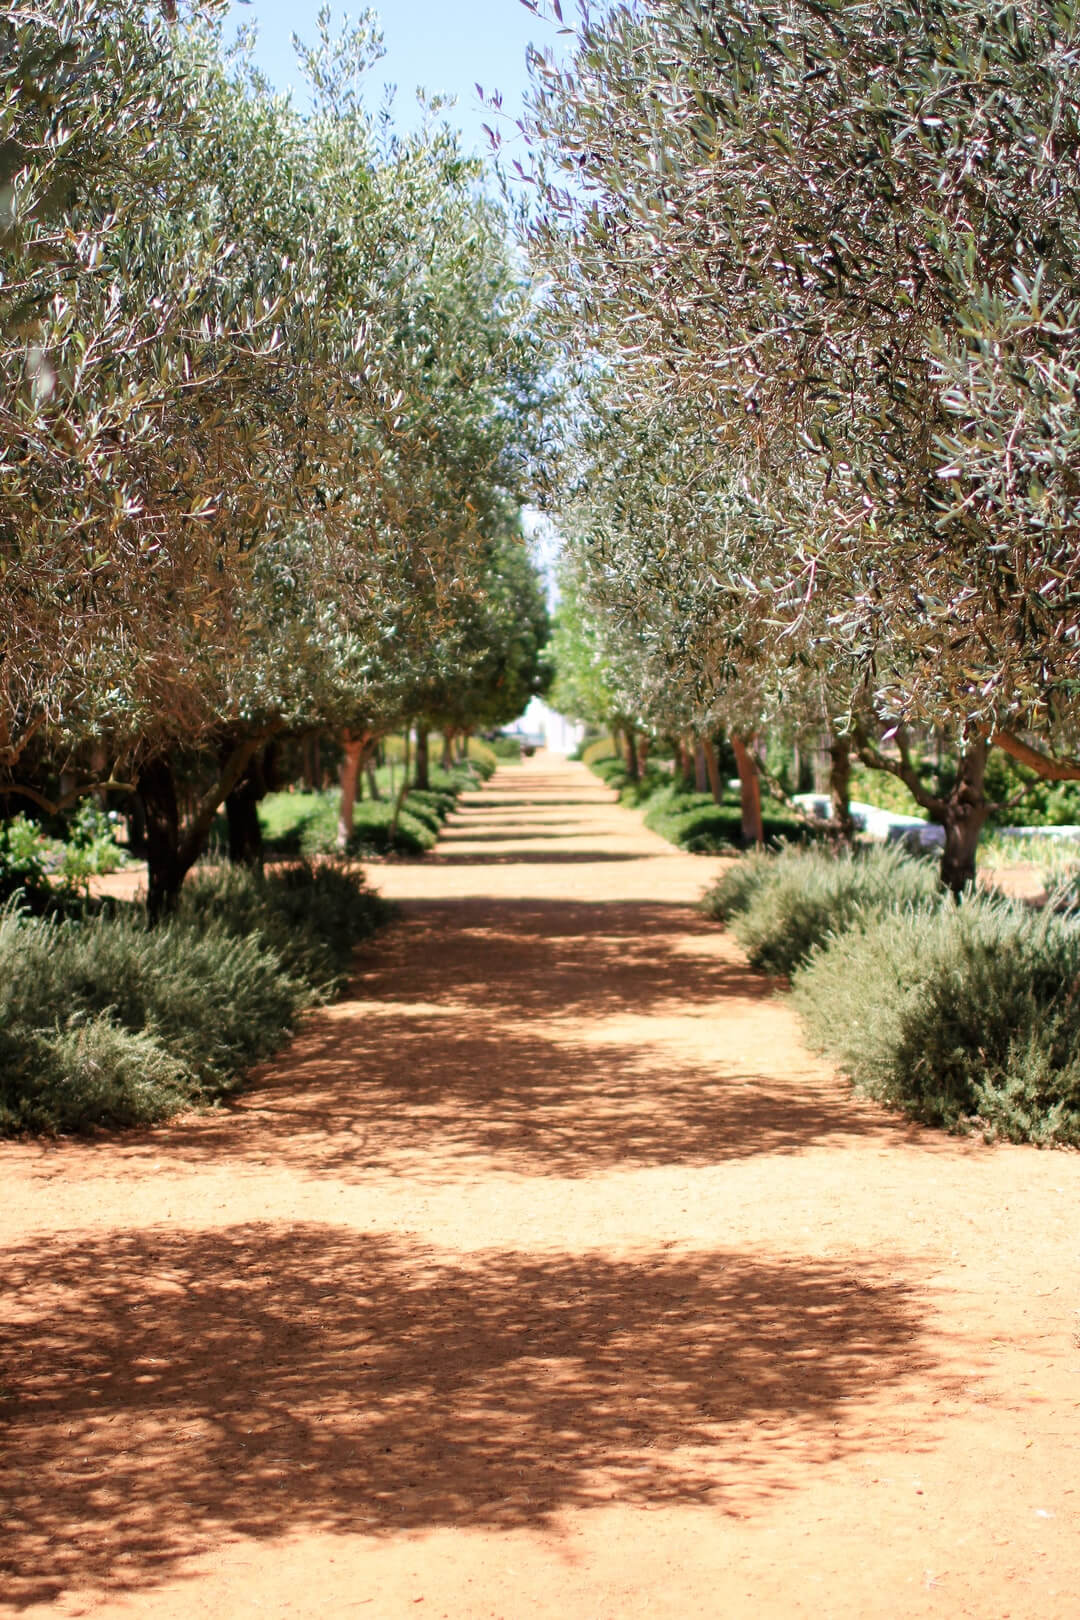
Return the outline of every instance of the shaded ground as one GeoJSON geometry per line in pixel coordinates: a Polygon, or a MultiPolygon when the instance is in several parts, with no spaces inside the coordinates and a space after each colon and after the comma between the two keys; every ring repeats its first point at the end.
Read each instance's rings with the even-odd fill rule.
{"type": "Polygon", "coordinates": [[[85,1143],[0,1145],[5,1191],[0,1266],[0,1613],[192,1616],[233,1614],[523,1616],[1074,1616],[1080,1607],[1080,1550],[1075,1515],[1080,1406],[1079,1157],[954,1140],[909,1126],[851,1098],[831,1070],[804,1051],[791,1012],[690,904],[718,863],[675,854],[581,769],[537,757],[469,800],[424,863],[379,866],[376,881],[403,903],[400,922],[361,956],[354,999],[318,1014],[230,1107],[143,1133],[85,1143]]]}

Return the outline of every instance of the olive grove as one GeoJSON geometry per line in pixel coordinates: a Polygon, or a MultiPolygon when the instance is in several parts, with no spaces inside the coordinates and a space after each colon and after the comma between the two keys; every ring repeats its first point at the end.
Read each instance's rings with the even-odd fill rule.
{"type": "Polygon", "coordinates": [[[1080,12],[1068,2],[989,9],[970,0],[907,0],[907,4],[645,0],[584,13],[566,66],[536,58],[527,126],[539,206],[531,246],[549,282],[549,327],[573,357],[579,410],[552,490],[608,644],[645,642],[670,677],[659,684],[641,659],[640,721],[656,726],[652,692],[675,723],[745,735],[799,711],[829,729],[842,776],[847,751],[897,775],[946,830],[943,881],[957,891],[972,879],[978,834],[990,807],[983,780],[993,746],[1048,777],[1078,777],[1078,310],[1075,271],[1080,243],[1077,179],[1080,12]],[[911,735],[943,734],[958,763],[946,788],[931,789],[913,766],[911,735]]]}
{"type": "Polygon", "coordinates": [[[381,46],[370,15],[337,38],[323,12],[315,44],[299,51],[312,109],[273,94],[240,52],[223,53],[214,0],[173,18],[143,0],[59,0],[0,20],[0,466],[0,794],[55,812],[91,788],[135,791],[145,820],[152,914],[170,907],[224,804],[234,853],[245,854],[266,751],[284,738],[328,731],[343,743],[345,800],[365,753],[393,728],[447,724],[460,734],[502,718],[542,683],[543,602],[516,523],[547,409],[548,355],[530,319],[531,290],[510,247],[507,215],[481,189],[478,168],[436,120],[408,139],[394,137],[365,107],[363,81],[381,46]]]}

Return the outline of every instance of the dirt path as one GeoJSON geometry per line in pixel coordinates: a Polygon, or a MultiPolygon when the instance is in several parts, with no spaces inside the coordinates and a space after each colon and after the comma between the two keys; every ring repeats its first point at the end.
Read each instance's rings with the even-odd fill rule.
{"type": "Polygon", "coordinates": [[[790,1012],[690,908],[712,864],[673,853],[580,768],[542,759],[501,774],[462,810],[431,860],[378,869],[403,918],[364,958],[355,998],[317,1016],[233,1108],[114,1142],[0,1146],[4,1194],[0,1264],[0,1611],[19,1615],[493,1617],[549,1620],[921,1616],[1064,1620],[1079,1613],[1080,1157],[960,1142],[907,1126],[852,1100],[827,1067],[806,1055],[790,1012]]]}

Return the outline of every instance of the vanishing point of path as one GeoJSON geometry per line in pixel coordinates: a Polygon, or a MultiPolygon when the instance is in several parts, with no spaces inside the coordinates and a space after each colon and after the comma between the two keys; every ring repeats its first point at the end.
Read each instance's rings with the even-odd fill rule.
{"type": "Polygon", "coordinates": [[[376,870],[402,918],[361,956],[354,998],[316,1015],[232,1107],[137,1135],[82,1143],[0,1145],[0,1610],[4,1615],[426,1617],[561,1620],[922,1616],[1065,1620],[1080,1614],[1080,1273],[1080,1156],[984,1146],[916,1129],[853,1099],[827,1066],[806,1054],[793,1015],[691,905],[716,864],[673,853],[579,766],[538,758],[468,799],[428,861],[376,870]]]}

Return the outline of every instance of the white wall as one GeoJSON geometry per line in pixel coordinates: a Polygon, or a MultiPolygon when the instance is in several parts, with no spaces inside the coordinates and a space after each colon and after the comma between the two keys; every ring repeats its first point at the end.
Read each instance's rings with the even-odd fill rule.
{"type": "Polygon", "coordinates": [[[524,714],[509,730],[544,735],[547,749],[558,754],[571,754],[578,748],[584,736],[585,727],[559,714],[538,698],[532,698],[524,714]]]}

